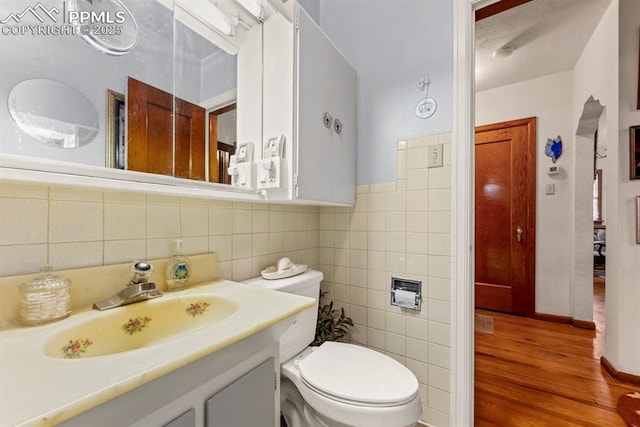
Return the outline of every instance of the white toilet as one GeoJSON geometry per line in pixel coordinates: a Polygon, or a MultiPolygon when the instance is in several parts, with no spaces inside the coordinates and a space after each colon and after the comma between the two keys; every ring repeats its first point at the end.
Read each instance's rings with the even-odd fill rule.
{"type": "MultiPolygon", "coordinates": [[[[289,427],[414,427],[422,412],[422,405],[418,390],[418,382],[412,372],[395,360],[379,352],[353,344],[327,342],[318,347],[308,347],[315,337],[318,303],[300,314],[294,323],[280,340],[280,359],[282,376],[281,387],[281,412],[289,427]]],[[[261,277],[249,280],[244,283],[274,290],[318,298],[323,273],[309,269],[300,275],[276,280],[266,280],[261,277]]]]}

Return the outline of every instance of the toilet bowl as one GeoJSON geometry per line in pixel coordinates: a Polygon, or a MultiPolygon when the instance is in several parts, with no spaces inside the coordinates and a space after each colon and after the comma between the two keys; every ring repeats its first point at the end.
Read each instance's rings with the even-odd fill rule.
{"type": "MultiPolygon", "coordinates": [[[[290,427],[414,427],[422,412],[422,405],[418,390],[418,381],[410,370],[395,360],[379,352],[354,344],[326,342],[317,347],[308,347],[315,335],[318,304],[299,314],[280,342],[281,381],[280,394],[282,416],[290,427]]],[[[318,298],[322,273],[311,270],[297,276],[277,280],[251,279],[245,284],[318,298]]]]}
{"type": "Polygon", "coordinates": [[[281,410],[289,427],[315,426],[340,427],[344,426],[359,427],[381,426],[396,427],[414,427],[422,412],[417,381],[411,372],[398,362],[380,353],[351,344],[327,342],[318,347],[309,347],[282,365],[281,400],[281,410]],[[299,419],[304,421],[299,424],[295,423],[299,419]]]}

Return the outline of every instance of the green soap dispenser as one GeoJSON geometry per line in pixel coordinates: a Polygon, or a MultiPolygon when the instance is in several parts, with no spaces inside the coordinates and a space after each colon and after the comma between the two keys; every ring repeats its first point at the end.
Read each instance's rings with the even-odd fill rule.
{"type": "Polygon", "coordinates": [[[178,239],[174,241],[175,244],[173,260],[169,265],[167,269],[167,286],[168,290],[176,290],[185,288],[188,284],[191,273],[191,264],[187,257],[184,256],[182,250],[182,239],[178,239]]]}

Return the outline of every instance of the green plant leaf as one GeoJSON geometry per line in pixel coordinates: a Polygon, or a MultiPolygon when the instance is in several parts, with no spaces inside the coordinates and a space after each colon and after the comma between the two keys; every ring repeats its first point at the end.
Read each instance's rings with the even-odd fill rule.
{"type": "Polygon", "coordinates": [[[330,300],[327,304],[323,302],[328,292],[320,291],[319,297],[318,316],[315,337],[311,345],[319,345],[327,341],[335,341],[340,340],[349,335],[349,327],[354,326],[352,319],[345,314],[344,308],[334,309],[334,301],[330,300]]]}

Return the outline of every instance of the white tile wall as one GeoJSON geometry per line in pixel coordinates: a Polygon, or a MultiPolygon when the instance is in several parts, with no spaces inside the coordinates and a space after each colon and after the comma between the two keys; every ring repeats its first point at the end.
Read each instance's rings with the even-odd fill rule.
{"type": "Polygon", "coordinates": [[[321,231],[319,237],[320,267],[325,274],[324,289],[331,292],[331,297],[352,316],[355,324],[351,337],[352,341],[386,353],[407,366],[418,377],[424,408],[423,420],[431,425],[449,425],[451,329],[451,285],[450,281],[451,255],[451,134],[442,134],[398,142],[397,182],[358,186],[356,206],[352,209],[322,207],[318,216],[321,231]],[[416,312],[391,306],[389,292],[392,275],[422,280],[424,297],[422,312],[416,312]],[[427,145],[444,143],[444,166],[440,168],[427,168],[427,145]]]}
{"type": "Polygon", "coordinates": [[[316,266],[325,274],[323,288],[353,319],[352,341],[386,353],[411,369],[419,380],[424,409],[423,420],[434,426],[449,425],[451,333],[451,134],[442,134],[398,142],[397,182],[358,186],[355,208],[337,208],[237,203],[121,192],[105,192],[0,181],[0,276],[34,273],[40,265],[49,262],[56,268],[72,268],[170,256],[174,239],[181,237],[185,253],[218,252],[222,278],[240,280],[259,275],[260,270],[285,255],[300,263],[316,266]],[[423,280],[423,311],[417,312],[392,306],[388,302],[391,276],[423,280]],[[444,167],[428,169],[426,164],[428,144],[444,143],[444,167]]]}
{"type": "MultiPolygon", "coordinates": [[[[23,274],[37,272],[41,264],[50,263],[57,269],[102,265],[171,256],[175,238],[182,238],[185,255],[217,251],[219,256],[221,277],[242,280],[259,275],[261,270],[286,255],[296,262],[314,266],[319,263],[320,225],[333,229],[334,223],[323,224],[316,207],[308,207],[224,202],[136,193],[89,190],[0,181],[0,268],[0,276],[23,274]]],[[[366,236],[359,236],[358,247],[366,249],[366,236]]],[[[359,253],[355,256],[363,265],[363,255],[359,253]]],[[[323,242],[333,244],[333,231],[329,240],[323,242]]],[[[365,284],[363,279],[353,279],[365,284]]],[[[351,282],[347,275],[345,283],[351,282]]]]}

